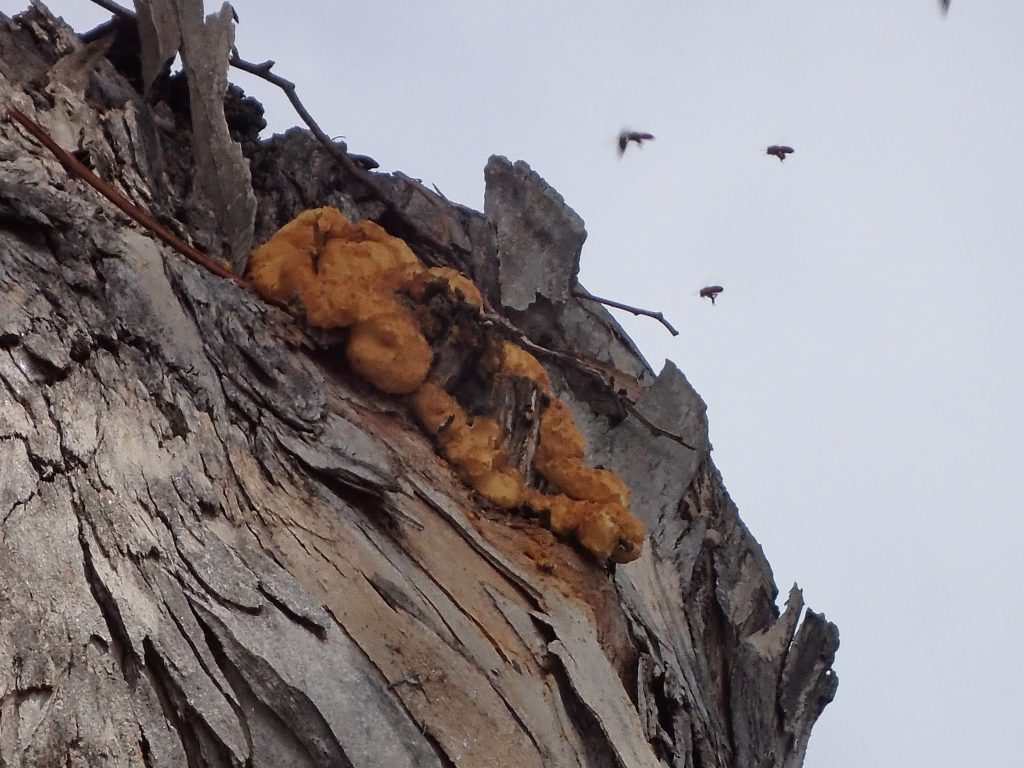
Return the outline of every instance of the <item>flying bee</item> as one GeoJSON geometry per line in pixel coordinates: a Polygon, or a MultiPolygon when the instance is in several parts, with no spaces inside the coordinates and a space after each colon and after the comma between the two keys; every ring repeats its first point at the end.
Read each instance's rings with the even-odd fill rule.
{"type": "Polygon", "coordinates": [[[781,162],[785,160],[786,155],[793,153],[794,149],[791,147],[783,145],[774,145],[767,147],[766,154],[777,157],[781,162]]]}
{"type": "Polygon", "coordinates": [[[645,132],[640,132],[627,130],[623,130],[619,135],[618,140],[619,156],[621,157],[625,152],[629,142],[635,142],[638,147],[642,147],[644,141],[649,140],[654,140],[655,138],[653,134],[645,132]]]}
{"type": "Polygon", "coordinates": [[[721,285],[713,285],[701,288],[698,295],[702,298],[709,298],[714,306],[717,297],[724,289],[721,285]]]}

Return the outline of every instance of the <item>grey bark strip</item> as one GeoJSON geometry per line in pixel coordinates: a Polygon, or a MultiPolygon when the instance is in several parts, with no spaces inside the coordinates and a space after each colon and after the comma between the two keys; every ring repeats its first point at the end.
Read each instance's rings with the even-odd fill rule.
{"type": "Polygon", "coordinates": [[[182,59],[189,90],[192,121],[192,146],[196,182],[207,203],[212,209],[216,228],[225,243],[224,256],[238,275],[242,273],[252,246],[256,203],[252,190],[248,159],[244,158],[239,144],[230,137],[224,112],[224,97],[226,92],[228,63],[234,40],[233,11],[227,2],[218,13],[209,15],[202,23],[201,12],[197,16],[193,7],[198,0],[180,0],[179,21],[182,32],[182,59]]]}

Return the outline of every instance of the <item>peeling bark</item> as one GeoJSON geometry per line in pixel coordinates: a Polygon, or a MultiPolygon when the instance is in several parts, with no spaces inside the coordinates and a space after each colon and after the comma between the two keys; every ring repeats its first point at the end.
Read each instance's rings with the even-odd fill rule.
{"type": "MultiPolygon", "coordinates": [[[[309,336],[293,318],[179,257],[74,178],[11,121],[0,119],[0,765],[133,766],[800,766],[812,725],[835,693],[836,627],[804,607],[795,588],[780,616],[770,567],[731,503],[711,459],[703,403],[674,365],[655,376],[605,309],[572,296],[582,224],[554,239],[571,245],[555,254],[527,222],[579,221],[530,168],[491,159],[487,216],[411,190],[414,180],[379,175],[389,206],[338,167],[305,131],[257,143],[243,109],[233,108],[232,136],[248,136],[257,242],[304,208],[331,203],[353,217],[376,218],[427,260],[470,273],[490,299],[525,336],[553,353],[545,363],[590,442],[589,460],[616,469],[627,481],[652,537],[640,560],[608,571],[530,520],[481,505],[438,456],[397,399],[376,394],[344,370],[328,339],[309,336]],[[508,266],[540,249],[559,262],[539,281],[508,266]],[[448,250],[416,240],[387,211],[400,210],[426,232],[447,232],[448,250]],[[645,418],[697,448],[687,449],[618,407],[625,396],[645,418]]],[[[0,16],[0,107],[13,103],[169,227],[206,244],[216,233],[190,230],[201,217],[190,194],[195,137],[169,82],[155,77],[148,101],[116,66],[132,56],[116,40],[108,58],[98,58],[40,5],[15,20],[0,16]]],[[[536,438],[512,416],[537,394],[514,385],[496,395],[520,456],[536,438]]]]}

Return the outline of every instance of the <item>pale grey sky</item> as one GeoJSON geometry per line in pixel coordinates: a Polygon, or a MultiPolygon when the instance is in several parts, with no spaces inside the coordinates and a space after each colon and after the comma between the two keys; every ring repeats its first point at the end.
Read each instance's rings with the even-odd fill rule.
{"type": "MultiPolygon", "coordinates": [[[[450,199],[481,208],[484,163],[491,152],[530,162],[585,219],[589,233],[580,278],[593,293],[664,311],[682,332],[676,339],[648,319],[620,318],[657,370],[666,357],[676,362],[708,403],[714,456],[743,517],[763,545],[783,593],[797,580],[811,606],[840,625],[839,692],[813,732],[807,767],[1012,765],[1021,759],[1023,589],[1018,564],[1022,538],[1024,343],[1024,4],[1016,0],[955,0],[944,18],[936,0],[573,2],[550,0],[379,0],[351,3],[238,0],[238,48],[248,60],[274,59],[329,135],[345,134],[351,149],[438,186],[450,199]],[[613,140],[623,126],[653,132],[656,140],[618,160],[613,140]],[[726,286],[715,307],[695,296],[709,281],[726,286]],[[779,141],[797,149],[783,165],[763,151],[779,141]]],[[[283,96],[238,71],[233,80],[265,104],[271,132],[299,123],[283,96]]],[[[106,16],[86,0],[50,0],[51,8],[82,30],[106,16]]],[[[21,10],[22,1],[0,0],[5,13],[21,10]]]]}

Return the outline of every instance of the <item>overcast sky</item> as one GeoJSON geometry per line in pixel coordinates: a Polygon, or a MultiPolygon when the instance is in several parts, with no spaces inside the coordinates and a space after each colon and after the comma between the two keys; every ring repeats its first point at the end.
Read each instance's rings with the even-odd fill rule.
{"type": "MultiPolygon", "coordinates": [[[[559,190],[588,224],[580,280],[595,294],[664,311],[682,333],[675,339],[649,319],[620,318],[656,370],[671,357],[708,403],[714,458],[743,517],[765,549],[783,593],[796,580],[810,604],[840,626],[839,691],[812,734],[808,767],[1018,765],[1022,751],[1024,591],[1019,566],[1022,533],[1024,394],[1024,1],[956,0],[944,18],[938,0],[574,2],[551,0],[379,0],[341,3],[238,0],[238,48],[251,61],[274,59],[329,135],[345,134],[351,149],[437,186],[451,199],[482,209],[484,163],[493,152],[526,161],[559,190]],[[657,140],[618,159],[614,136],[625,126],[654,133],[657,140]],[[788,143],[797,151],[783,164],[763,152],[772,143],[788,143]],[[709,282],[726,287],[714,308],[695,294],[709,282]]],[[[233,80],[265,103],[271,132],[299,122],[284,98],[242,72],[233,80]]],[[[50,0],[50,7],[82,30],[107,17],[86,0],[50,0]]],[[[28,2],[0,0],[8,15],[28,2]]]]}

